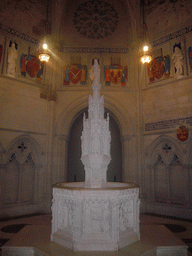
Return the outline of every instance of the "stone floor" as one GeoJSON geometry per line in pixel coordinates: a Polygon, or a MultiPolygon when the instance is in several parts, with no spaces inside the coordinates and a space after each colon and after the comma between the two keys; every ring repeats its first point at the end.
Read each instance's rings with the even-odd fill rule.
{"type": "MultiPolygon", "coordinates": [[[[189,256],[192,256],[192,221],[169,217],[165,216],[146,214],[141,214],[140,217],[141,241],[152,246],[161,245],[171,244],[176,245],[182,244],[182,241],[189,246],[188,253],[189,256]],[[158,234],[158,240],[157,237],[157,232],[158,234]]],[[[31,234],[37,232],[38,234],[42,233],[40,242],[38,236],[35,242],[40,249],[43,243],[44,250],[50,250],[50,245],[49,241],[51,225],[51,215],[39,215],[37,216],[30,216],[20,217],[8,219],[0,219],[0,246],[6,245],[21,245],[30,246],[31,240],[31,234]]],[[[57,255],[72,255],[74,254],[67,249],[64,254],[57,253],[57,255]]],[[[116,253],[108,253],[105,255],[119,255],[116,253]]],[[[61,246],[56,246],[56,250],[63,249],[59,247],[61,246]]],[[[34,241],[34,234],[33,239],[34,241]]]]}

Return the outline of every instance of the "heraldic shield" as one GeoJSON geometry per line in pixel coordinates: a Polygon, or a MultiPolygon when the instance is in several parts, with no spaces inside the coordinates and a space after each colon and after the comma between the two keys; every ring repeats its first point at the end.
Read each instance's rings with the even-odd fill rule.
{"type": "Polygon", "coordinates": [[[187,127],[183,125],[184,126],[180,126],[178,130],[177,128],[177,137],[181,142],[182,140],[182,142],[187,140],[188,138],[188,128],[187,127]]]}
{"type": "Polygon", "coordinates": [[[39,61],[37,57],[34,57],[29,60],[28,61],[26,67],[27,71],[30,76],[31,77],[35,77],[37,74],[39,70],[40,66],[40,65],[39,61]]]}
{"type": "Polygon", "coordinates": [[[82,70],[76,67],[72,68],[69,70],[69,76],[70,80],[73,84],[77,84],[79,82],[81,78],[81,74],[82,70]]]}
{"type": "Polygon", "coordinates": [[[70,64],[72,65],[64,66],[63,80],[63,84],[66,85],[70,85],[70,83],[75,84],[75,85],[79,83],[79,81],[81,85],[86,85],[87,77],[87,67],[86,65],[76,64],[70,64]]]}

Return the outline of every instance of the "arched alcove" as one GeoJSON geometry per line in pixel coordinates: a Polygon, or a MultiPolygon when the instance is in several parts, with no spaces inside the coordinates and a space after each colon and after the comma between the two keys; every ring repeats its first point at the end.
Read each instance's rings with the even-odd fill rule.
{"type": "Polygon", "coordinates": [[[21,203],[25,203],[32,204],[36,202],[40,199],[42,195],[40,195],[43,191],[43,189],[38,189],[43,187],[43,181],[45,180],[40,179],[40,172],[41,164],[40,166],[41,151],[40,147],[34,139],[27,135],[23,135],[16,138],[11,142],[6,152],[4,168],[3,169],[3,178],[1,181],[1,185],[4,191],[2,200],[3,204],[16,205],[21,203]]]}
{"type": "Polygon", "coordinates": [[[176,140],[170,136],[159,136],[151,145],[148,150],[148,166],[150,170],[148,173],[150,182],[151,190],[151,199],[159,203],[165,203],[179,205],[186,205],[188,201],[187,191],[188,185],[188,175],[187,170],[184,163],[184,154],[181,148],[176,140]]]}
{"type": "MultiPolygon", "coordinates": [[[[80,159],[81,157],[81,138],[83,127],[83,115],[85,112],[87,117],[87,108],[81,111],[75,120],[71,128],[69,139],[68,150],[67,173],[67,181],[70,182],[76,181],[80,182],[85,180],[85,174],[84,167],[80,159]]],[[[112,182],[115,181],[119,182],[122,181],[122,149],[120,131],[119,127],[112,114],[110,116],[109,128],[111,133],[111,157],[112,159],[110,163],[109,163],[107,175],[107,180],[112,182]]],[[[105,109],[105,114],[110,112],[109,110],[105,109]]]]}
{"type": "MultiPolygon", "coordinates": [[[[57,145],[57,149],[55,152],[55,157],[57,166],[53,183],[62,182],[67,182],[68,165],[67,163],[70,132],[75,121],[84,111],[88,105],[88,95],[86,94],[80,97],[79,97],[74,100],[66,107],[62,110],[56,121],[55,140],[55,145],[57,145]]],[[[122,106],[120,102],[114,100],[114,97],[104,94],[105,103],[105,107],[108,111],[110,115],[111,121],[113,117],[115,122],[119,129],[122,143],[122,178],[121,178],[123,182],[130,182],[130,176],[134,174],[135,168],[134,164],[132,162],[132,151],[134,150],[135,136],[135,130],[134,121],[131,117],[130,113],[122,106]]],[[[73,178],[71,181],[74,181],[74,176],[73,178]]]]}

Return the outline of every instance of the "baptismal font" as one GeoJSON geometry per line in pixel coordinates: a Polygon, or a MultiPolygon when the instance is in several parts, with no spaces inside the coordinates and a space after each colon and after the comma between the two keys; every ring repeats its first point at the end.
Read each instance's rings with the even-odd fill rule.
{"type": "Polygon", "coordinates": [[[82,154],[81,158],[85,171],[85,182],[81,182],[59,183],[53,186],[52,217],[52,223],[51,240],[61,245],[76,251],[116,251],[140,239],[139,222],[139,208],[140,204],[139,195],[139,190],[138,186],[132,183],[111,182],[107,182],[107,168],[111,159],[110,152],[110,147],[111,137],[109,129],[109,115],[104,119],[104,97],[100,95],[100,68],[97,60],[95,59],[91,74],[93,82],[92,84],[93,92],[93,96],[89,95],[88,112],[88,119],[84,114],[83,123],[83,129],[81,139],[82,154]]]}

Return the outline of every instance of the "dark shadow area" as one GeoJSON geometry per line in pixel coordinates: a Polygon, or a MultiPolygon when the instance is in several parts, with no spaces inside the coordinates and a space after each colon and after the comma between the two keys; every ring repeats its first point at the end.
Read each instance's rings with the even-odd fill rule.
{"type": "Polygon", "coordinates": [[[28,224],[14,224],[12,225],[8,225],[2,228],[1,229],[2,232],[7,233],[17,233],[28,224]]]}

